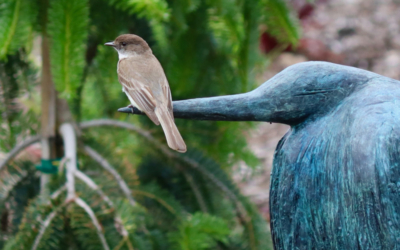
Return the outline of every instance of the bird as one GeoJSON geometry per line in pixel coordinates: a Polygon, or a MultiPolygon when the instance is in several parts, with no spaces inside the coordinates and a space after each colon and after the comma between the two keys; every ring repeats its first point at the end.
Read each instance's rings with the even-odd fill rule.
{"type": "Polygon", "coordinates": [[[176,118],[200,120],[229,121],[255,121],[287,124],[291,127],[277,145],[274,156],[269,195],[272,240],[275,249],[284,250],[313,249],[335,250],[340,249],[357,249],[361,250],[376,249],[385,250],[400,249],[400,81],[358,68],[325,62],[303,62],[288,67],[254,90],[242,94],[183,100],[174,102],[174,114],[176,118]]]}
{"type": "Polygon", "coordinates": [[[106,46],[111,46],[118,52],[119,58],[117,66],[118,79],[122,86],[122,90],[127,96],[131,104],[131,108],[135,107],[143,112],[157,125],[161,125],[166,137],[167,143],[170,148],[181,153],[186,152],[187,148],[185,143],[174,121],[172,98],[171,92],[167,78],[163,69],[160,63],[153,53],[147,42],[138,35],[130,34],[124,34],[117,37],[114,41],[105,43],[106,46]]]}

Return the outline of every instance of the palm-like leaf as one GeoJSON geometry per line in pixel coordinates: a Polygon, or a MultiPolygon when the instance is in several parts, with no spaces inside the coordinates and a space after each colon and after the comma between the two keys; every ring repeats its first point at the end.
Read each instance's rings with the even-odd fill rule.
{"type": "Polygon", "coordinates": [[[88,34],[88,0],[60,0],[58,1],[51,1],[49,12],[49,25],[48,30],[51,40],[51,66],[53,77],[57,90],[61,93],[63,97],[70,98],[75,96],[77,88],[81,85],[83,71],[85,63],[85,56],[86,42],[88,34]]]}
{"type": "Polygon", "coordinates": [[[124,0],[120,1],[116,0],[111,0],[109,3],[119,9],[124,10],[131,14],[136,14],[140,18],[144,18],[148,20],[153,33],[154,38],[156,41],[160,49],[162,50],[166,49],[167,43],[167,39],[164,22],[168,22],[171,14],[166,0],[124,0]]]}
{"type": "Polygon", "coordinates": [[[36,10],[33,1],[25,0],[0,0],[0,60],[4,60],[7,54],[11,54],[26,44],[28,40],[32,31],[33,24],[33,20],[36,15],[36,10]]]}
{"type": "Polygon", "coordinates": [[[285,1],[281,0],[262,0],[261,3],[263,6],[264,15],[263,13],[263,20],[267,26],[268,32],[278,39],[278,41],[284,44],[293,45],[291,46],[296,47],[299,39],[299,33],[300,27],[297,19],[293,17],[293,13],[289,9],[285,1]]]}
{"type": "Polygon", "coordinates": [[[176,249],[185,250],[202,250],[215,248],[217,241],[227,242],[227,237],[230,233],[229,229],[226,222],[220,218],[208,214],[198,213],[188,217],[188,218],[180,224],[177,231],[173,233],[171,233],[169,237],[171,242],[175,245],[176,249]]]}

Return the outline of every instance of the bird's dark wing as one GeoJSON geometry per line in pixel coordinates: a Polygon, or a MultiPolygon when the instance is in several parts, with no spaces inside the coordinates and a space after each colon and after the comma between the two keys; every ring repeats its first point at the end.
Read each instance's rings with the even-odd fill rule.
{"type": "Polygon", "coordinates": [[[154,111],[156,107],[156,101],[150,88],[146,83],[146,79],[141,76],[141,75],[134,72],[129,64],[129,60],[120,60],[118,70],[118,75],[119,81],[123,86],[125,93],[130,96],[135,103],[138,109],[144,112],[156,125],[160,124],[158,119],[154,111]]]}

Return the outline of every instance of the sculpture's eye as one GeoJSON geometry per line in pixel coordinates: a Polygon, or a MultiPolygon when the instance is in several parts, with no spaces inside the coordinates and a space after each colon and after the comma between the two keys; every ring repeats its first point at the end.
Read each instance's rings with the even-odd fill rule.
{"type": "Polygon", "coordinates": [[[122,46],[126,46],[126,43],[124,42],[122,42],[122,46]]]}

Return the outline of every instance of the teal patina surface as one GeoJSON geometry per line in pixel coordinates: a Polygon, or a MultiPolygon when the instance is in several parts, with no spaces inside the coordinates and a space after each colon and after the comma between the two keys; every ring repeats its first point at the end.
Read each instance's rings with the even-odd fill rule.
{"type": "MultiPolygon", "coordinates": [[[[272,235],[275,249],[283,250],[302,249],[400,249],[400,82],[377,74],[355,68],[322,62],[306,62],[289,67],[256,89],[248,93],[236,95],[178,101],[173,102],[175,118],[210,120],[243,121],[260,121],[282,123],[290,125],[291,129],[278,144],[275,154],[271,179],[270,203],[272,235]]],[[[140,113],[137,109],[132,113],[140,113]]]]}

